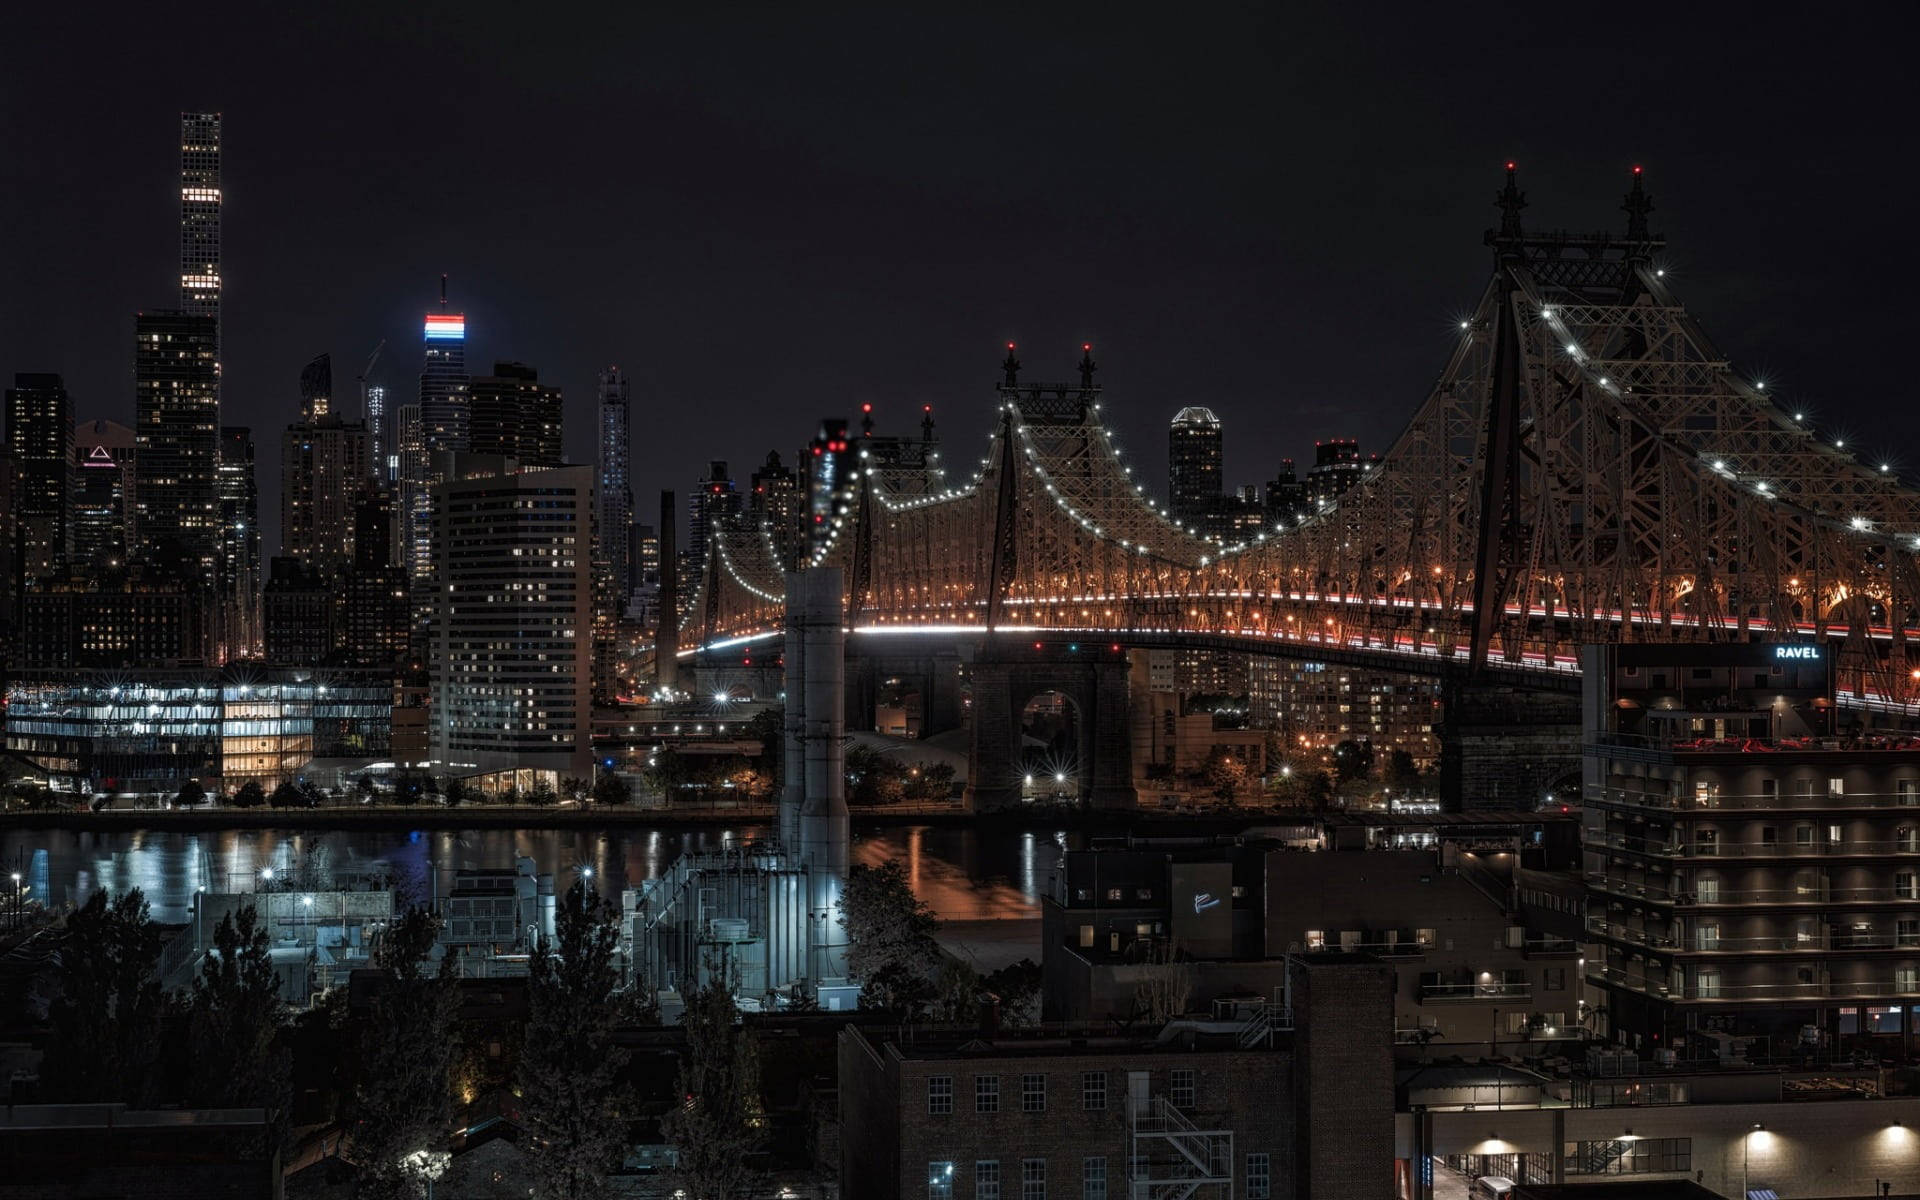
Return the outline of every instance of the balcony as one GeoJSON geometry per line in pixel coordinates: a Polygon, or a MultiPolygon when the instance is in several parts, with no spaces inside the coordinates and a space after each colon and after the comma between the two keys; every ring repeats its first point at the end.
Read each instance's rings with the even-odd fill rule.
{"type": "MultiPolygon", "coordinates": [[[[1664,791],[1651,791],[1614,784],[1586,790],[1584,802],[1601,807],[1614,806],[1672,812],[1737,812],[1744,811],[1828,813],[1857,810],[1870,811],[1912,809],[1920,815],[1920,791],[1886,792],[1740,793],[1675,795],[1664,791]]],[[[1920,750],[1911,753],[1920,758],[1920,750]]]]}
{"type": "Polygon", "coordinates": [[[1707,889],[1701,886],[1706,880],[1674,888],[1612,876],[1599,872],[1587,872],[1584,880],[1595,890],[1630,899],[1642,899],[1654,904],[1687,907],[1784,907],[1888,904],[1920,902],[1920,872],[1916,872],[1916,885],[1903,887],[1834,888],[1823,881],[1810,885],[1771,889],[1707,889]]]}
{"type": "Polygon", "coordinates": [[[1586,923],[1590,933],[1598,938],[1668,954],[1807,954],[1811,953],[1898,950],[1920,951],[1920,936],[1880,930],[1859,931],[1829,928],[1803,935],[1797,931],[1778,935],[1747,937],[1702,936],[1697,929],[1693,938],[1684,942],[1665,932],[1634,927],[1591,915],[1586,923]]]}
{"type": "Polygon", "coordinates": [[[1488,981],[1455,983],[1420,983],[1419,1002],[1440,1004],[1526,1000],[1531,999],[1531,984],[1526,982],[1492,980],[1488,981]]]}
{"type": "Polygon", "coordinates": [[[1528,937],[1521,948],[1524,957],[1528,959],[1560,959],[1578,957],[1580,953],[1580,947],[1577,941],[1570,938],[1545,936],[1528,937]]]}
{"type": "Polygon", "coordinates": [[[1894,998],[1905,1000],[1920,999],[1920,978],[1905,980],[1826,980],[1757,984],[1692,983],[1684,987],[1674,987],[1668,982],[1631,974],[1618,968],[1600,967],[1587,971],[1588,982],[1596,986],[1620,988],[1655,998],[1675,1001],[1752,1003],[1894,998]]]}
{"type": "MultiPolygon", "coordinates": [[[[1719,840],[1699,841],[1696,830],[1696,838],[1690,843],[1669,839],[1637,838],[1617,833],[1587,835],[1584,844],[1589,850],[1602,848],[1670,860],[1778,860],[1815,858],[1920,856],[1920,836],[1870,840],[1830,840],[1737,842],[1719,840]]],[[[1916,810],[1915,817],[1920,821],[1920,810],[1916,810]]]]}
{"type": "MultiPolygon", "coordinates": [[[[1820,754],[1875,755],[1920,754],[1920,736],[1897,733],[1856,736],[1821,736],[1787,737],[1749,736],[1705,737],[1689,735],[1637,734],[1603,731],[1590,735],[1589,746],[1599,749],[1624,749],[1676,755],[1820,754]]],[[[1751,713],[1731,715],[1762,716],[1764,709],[1751,713]]]]}

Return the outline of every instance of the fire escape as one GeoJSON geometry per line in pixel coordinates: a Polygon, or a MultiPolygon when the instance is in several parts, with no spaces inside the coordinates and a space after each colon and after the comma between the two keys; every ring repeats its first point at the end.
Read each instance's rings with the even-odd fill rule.
{"type": "Polygon", "coordinates": [[[1129,1072],[1129,1130],[1128,1194],[1132,1200],[1185,1200],[1199,1195],[1230,1200],[1233,1195],[1233,1130],[1201,1128],[1164,1097],[1150,1094],[1148,1072],[1129,1072]]]}

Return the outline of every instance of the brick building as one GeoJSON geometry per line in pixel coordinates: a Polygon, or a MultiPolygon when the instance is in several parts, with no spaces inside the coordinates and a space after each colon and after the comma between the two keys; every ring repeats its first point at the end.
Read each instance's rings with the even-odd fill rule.
{"type": "Polygon", "coordinates": [[[1390,1187],[1393,1141],[1388,968],[1364,955],[1341,955],[1293,965],[1291,1014],[1269,1008],[1224,1009],[1213,1019],[1178,1019],[1132,1034],[1086,1027],[1075,1031],[883,1030],[850,1026],[841,1034],[839,1057],[843,1195],[849,1200],[877,1197],[981,1198],[1124,1197],[1176,1186],[1184,1195],[1269,1200],[1282,1197],[1376,1198],[1390,1187]]]}

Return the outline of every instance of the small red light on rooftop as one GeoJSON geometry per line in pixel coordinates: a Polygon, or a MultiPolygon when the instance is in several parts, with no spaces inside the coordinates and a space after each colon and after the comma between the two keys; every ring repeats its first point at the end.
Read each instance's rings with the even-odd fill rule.
{"type": "Polygon", "coordinates": [[[1642,174],[1643,170],[1642,166],[1636,164],[1632,169],[1633,174],[1638,175],[1642,174]]]}
{"type": "Polygon", "coordinates": [[[1517,170],[1516,163],[1510,159],[1506,164],[1506,170],[1510,172],[1517,170]]]}
{"type": "Polygon", "coordinates": [[[871,403],[867,402],[868,403],[863,403],[862,408],[863,413],[870,413],[873,407],[871,403]]]}

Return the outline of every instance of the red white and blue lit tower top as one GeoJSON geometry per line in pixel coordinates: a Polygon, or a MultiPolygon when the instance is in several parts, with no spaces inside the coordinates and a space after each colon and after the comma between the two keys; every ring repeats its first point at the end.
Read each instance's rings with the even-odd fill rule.
{"type": "Polygon", "coordinates": [[[465,366],[466,326],[463,314],[447,310],[446,277],[442,275],[440,308],[425,314],[423,333],[424,357],[419,396],[423,433],[427,451],[469,449],[470,436],[469,378],[465,366]]]}

